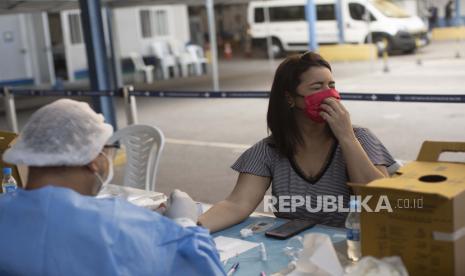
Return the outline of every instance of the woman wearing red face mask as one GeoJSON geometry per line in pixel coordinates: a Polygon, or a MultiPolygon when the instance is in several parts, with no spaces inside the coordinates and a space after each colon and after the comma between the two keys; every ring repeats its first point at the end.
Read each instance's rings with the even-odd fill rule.
{"type": "Polygon", "coordinates": [[[341,227],[344,223],[347,212],[324,212],[324,195],[339,199],[337,204],[347,208],[352,191],[346,182],[361,183],[368,183],[374,180],[388,176],[388,171],[397,169],[397,164],[383,144],[367,129],[353,126],[348,112],[341,102],[339,94],[335,88],[335,83],[329,63],[316,53],[307,53],[290,57],[283,61],[276,71],[271,91],[267,119],[270,136],[260,141],[242,154],[232,167],[239,175],[235,188],[226,199],[216,204],[198,219],[200,223],[214,232],[240,222],[248,217],[263,199],[268,188],[272,185],[272,194],[276,199],[273,203],[276,210],[275,215],[283,218],[312,220],[317,223],[341,227]],[[295,204],[294,208],[288,205],[280,206],[279,202],[281,198],[295,204]],[[300,200],[305,198],[304,207],[300,200]]]}

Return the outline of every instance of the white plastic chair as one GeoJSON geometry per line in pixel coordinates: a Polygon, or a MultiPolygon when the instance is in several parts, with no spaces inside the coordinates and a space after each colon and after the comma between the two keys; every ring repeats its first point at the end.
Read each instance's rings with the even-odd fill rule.
{"type": "Polygon", "coordinates": [[[134,65],[136,73],[137,75],[137,72],[143,72],[145,78],[145,82],[148,83],[153,83],[153,74],[154,66],[152,65],[146,65],[143,60],[142,56],[135,52],[130,52],[130,57],[134,65]]]}
{"type": "Polygon", "coordinates": [[[170,77],[170,68],[174,69],[173,70],[174,77],[178,77],[180,75],[179,74],[176,57],[173,55],[169,45],[166,41],[156,41],[151,44],[151,47],[154,55],[160,60],[160,66],[162,71],[163,77],[163,79],[169,79],[170,77]]]}
{"type": "Polygon", "coordinates": [[[173,50],[173,54],[177,57],[177,61],[181,67],[181,72],[183,77],[185,77],[189,76],[190,68],[195,69],[194,67],[196,62],[195,61],[193,57],[187,50],[184,46],[182,42],[177,40],[172,40],[171,42],[170,40],[171,49],[173,50]]]}
{"type": "Polygon", "coordinates": [[[205,55],[203,49],[198,45],[191,44],[186,47],[187,51],[189,52],[193,59],[195,63],[195,71],[197,75],[201,75],[207,72],[206,68],[208,61],[206,57],[205,59],[205,55]]]}
{"type": "Polygon", "coordinates": [[[123,185],[136,188],[144,189],[148,191],[155,191],[156,176],[160,159],[164,147],[165,139],[162,131],[156,127],[145,125],[131,125],[115,132],[113,136],[109,139],[109,143],[112,144],[119,142],[126,150],[126,164],[124,170],[124,181],[123,185]]]}

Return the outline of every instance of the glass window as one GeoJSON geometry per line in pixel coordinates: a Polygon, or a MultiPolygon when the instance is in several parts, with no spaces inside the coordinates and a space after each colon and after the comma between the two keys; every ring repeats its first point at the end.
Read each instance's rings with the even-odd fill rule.
{"type": "Polygon", "coordinates": [[[150,38],[160,36],[165,36],[169,35],[169,30],[167,14],[166,10],[141,10],[140,12],[141,28],[142,38],[150,38]]]}
{"type": "Polygon", "coordinates": [[[71,44],[79,44],[83,43],[83,39],[81,21],[80,14],[70,14],[68,15],[70,31],[70,36],[71,44]]]}
{"type": "MultiPolygon", "coordinates": [[[[362,5],[357,3],[349,3],[349,7],[350,15],[352,19],[357,20],[365,21],[365,13],[366,11],[365,6],[362,5]]],[[[374,21],[376,20],[372,14],[370,12],[370,21],[374,21]]]]}
{"type": "Polygon", "coordinates": [[[305,17],[305,11],[304,6],[287,6],[285,7],[274,7],[270,8],[269,12],[270,14],[270,21],[273,22],[300,21],[306,20],[305,17]]]}
{"type": "Polygon", "coordinates": [[[399,18],[403,18],[410,17],[410,15],[404,10],[395,4],[389,1],[383,0],[376,0],[372,2],[377,9],[381,11],[384,15],[388,17],[399,18]]]}
{"type": "Polygon", "coordinates": [[[154,13],[155,31],[155,35],[158,36],[165,36],[169,34],[168,27],[168,23],[167,14],[165,10],[156,10],[154,13]]]}
{"type": "Polygon", "coordinates": [[[254,22],[257,23],[263,23],[265,21],[264,18],[264,9],[262,8],[255,8],[254,13],[254,22]]]}
{"type": "Polygon", "coordinates": [[[140,13],[140,20],[142,37],[144,38],[148,38],[153,37],[153,33],[150,14],[151,14],[150,10],[141,10],[140,13]]]}
{"type": "Polygon", "coordinates": [[[322,5],[317,5],[317,20],[322,20],[320,21],[329,20],[336,20],[335,15],[335,5],[333,4],[326,4],[322,5]]]}

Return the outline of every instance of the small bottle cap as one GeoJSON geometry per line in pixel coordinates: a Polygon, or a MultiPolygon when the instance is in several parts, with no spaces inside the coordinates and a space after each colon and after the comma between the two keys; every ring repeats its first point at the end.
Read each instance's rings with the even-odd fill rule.
{"type": "Polygon", "coordinates": [[[243,229],[241,229],[240,232],[241,237],[245,238],[246,237],[252,236],[253,235],[253,231],[251,229],[245,228],[243,229]]]}
{"type": "Polygon", "coordinates": [[[12,173],[12,169],[8,167],[4,167],[6,168],[3,168],[3,175],[11,175],[12,173]]]}

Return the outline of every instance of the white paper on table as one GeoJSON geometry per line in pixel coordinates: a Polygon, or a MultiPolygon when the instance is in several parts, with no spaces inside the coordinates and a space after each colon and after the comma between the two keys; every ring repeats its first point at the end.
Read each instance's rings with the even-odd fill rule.
{"type": "Polygon", "coordinates": [[[239,239],[231,238],[223,236],[219,236],[214,239],[217,249],[220,254],[221,261],[224,261],[230,258],[240,254],[260,245],[257,243],[251,242],[239,239]]]}

